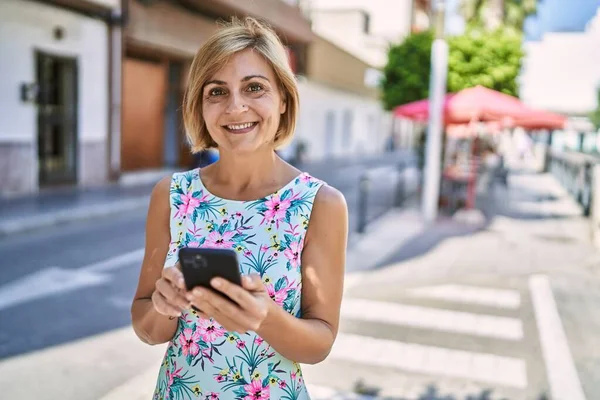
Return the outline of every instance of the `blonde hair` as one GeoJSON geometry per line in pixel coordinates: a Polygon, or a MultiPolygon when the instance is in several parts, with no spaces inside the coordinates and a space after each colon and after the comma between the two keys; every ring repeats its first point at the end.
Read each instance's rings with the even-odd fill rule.
{"type": "Polygon", "coordinates": [[[253,18],[248,17],[241,21],[235,18],[230,22],[225,24],[203,44],[195,56],[190,68],[188,85],[184,94],[182,111],[186,134],[191,146],[192,152],[196,153],[205,149],[217,146],[208,132],[202,111],[202,92],[207,81],[235,54],[246,49],[254,49],[270,64],[275,74],[286,105],[286,110],[281,116],[280,123],[274,139],[275,148],[280,147],[293,137],[299,105],[299,96],[295,77],[289,65],[285,49],[279,38],[269,26],[253,18]]]}

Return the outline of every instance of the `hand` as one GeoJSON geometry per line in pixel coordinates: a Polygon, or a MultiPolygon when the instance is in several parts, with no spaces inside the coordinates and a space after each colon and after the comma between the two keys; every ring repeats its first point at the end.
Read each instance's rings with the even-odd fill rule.
{"type": "Polygon", "coordinates": [[[213,318],[228,331],[242,333],[249,331],[257,331],[267,316],[272,301],[258,275],[242,276],[242,287],[221,278],[214,278],[211,282],[211,286],[216,290],[224,294],[226,298],[207,288],[197,287],[187,293],[187,300],[200,311],[200,316],[204,318],[213,318]]]}
{"type": "Polygon", "coordinates": [[[173,318],[181,316],[181,312],[190,308],[190,302],[185,298],[186,289],[181,271],[178,263],[173,267],[164,268],[160,279],[156,281],[155,290],[152,295],[152,302],[156,311],[161,314],[173,318]]]}

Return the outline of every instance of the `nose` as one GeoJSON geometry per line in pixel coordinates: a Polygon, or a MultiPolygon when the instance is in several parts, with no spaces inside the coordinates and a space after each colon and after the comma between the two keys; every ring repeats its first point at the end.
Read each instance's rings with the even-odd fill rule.
{"type": "Polygon", "coordinates": [[[229,101],[227,105],[226,112],[226,113],[230,114],[234,114],[239,113],[246,111],[247,107],[244,104],[243,99],[241,95],[236,93],[232,93],[229,98],[229,101]]]}

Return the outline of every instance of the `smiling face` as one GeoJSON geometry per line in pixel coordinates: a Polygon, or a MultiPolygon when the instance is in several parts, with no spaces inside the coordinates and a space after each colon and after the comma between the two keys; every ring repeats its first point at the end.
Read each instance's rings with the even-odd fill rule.
{"type": "Polygon", "coordinates": [[[285,112],[286,106],[275,73],[267,61],[258,53],[250,48],[233,55],[225,65],[205,83],[202,93],[202,102],[203,118],[211,137],[217,144],[220,151],[229,151],[237,153],[249,153],[267,146],[273,148],[274,138],[279,126],[281,115],[285,112]]]}

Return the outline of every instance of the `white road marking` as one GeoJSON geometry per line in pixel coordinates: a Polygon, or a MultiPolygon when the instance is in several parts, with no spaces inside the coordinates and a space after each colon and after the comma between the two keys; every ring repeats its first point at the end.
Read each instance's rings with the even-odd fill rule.
{"type": "Polygon", "coordinates": [[[526,362],[521,359],[490,354],[455,350],[439,347],[421,345],[344,333],[340,333],[337,338],[332,350],[330,357],[335,359],[373,366],[397,368],[410,372],[457,378],[461,378],[523,389],[527,387],[526,362]]]}
{"type": "Polygon", "coordinates": [[[344,318],[353,318],[358,320],[398,325],[478,336],[517,341],[523,339],[523,330],[521,321],[514,318],[502,317],[439,309],[354,298],[346,298],[342,303],[341,313],[344,318]]]}
{"type": "Polygon", "coordinates": [[[585,400],[585,396],[578,376],[552,292],[551,286],[548,277],[544,275],[530,276],[529,284],[543,355],[546,367],[547,375],[551,390],[551,396],[553,400],[585,400]]]}
{"type": "Polygon", "coordinates": [[[0,286],[0,310],[34,300],[86,287],[104,284],[112,279],[108,273],[112,271],[141,261],[144,253],[144,248],[133,251],[116,256],[100,262],[91,264],[80,268],[71,269],[56,267],[45,268],[8,283],[0,286]]]}
{"type": "Polygon", "coordinates": [[[427,298],[452,302],[476,304],[499,308],[512,309],[516,309],[520,307],[520,293],[514,290],[487,288],[463,285],[450,284],[428,287],[424,287],[408,290],[408,294],[415,297],[427,298]]]}

